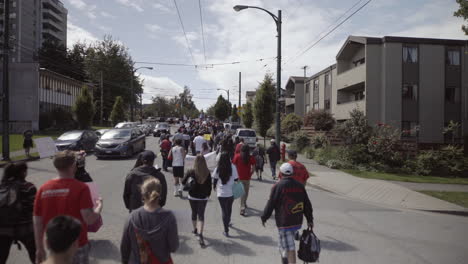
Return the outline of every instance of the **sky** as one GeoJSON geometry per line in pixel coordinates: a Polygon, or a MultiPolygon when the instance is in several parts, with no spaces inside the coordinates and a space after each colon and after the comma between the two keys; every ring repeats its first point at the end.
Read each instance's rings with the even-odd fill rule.
{"type": "Polygon", "coordinates": [[[154,67],[153,71],[141,68],[138,72],[144,81],[144,103],[149,103],[154,96],[174,96],[181,92],[185,85],[190,88],[198,109],[206,109],[215,102],[219,95],[226,96],[226,92],[218,89],[230,90],[230,103],[238,104],[239,72],[242,72],[241,89],[241,102],[245,104],[245,92],[255,90],[266,74],[271,73],[276,80],[276,65],[277,39],[276,26],[272,18],[261,10],[251,9],[235,12],[232,7],[239,4],[262,7],[276,14],[278,9],[282,9],[282,88],[290,76],[304,76],[303,66],[308,66],[306,75],[310,76],[334,63],[336,55],[348,36],[353,35],[378,37],[393,36],[463,39],[468,39],[461,30],[463,19],[452,16],[457,7],[456,0],[372,0],[342,25],[303,54],[301,53],[369,0],[142,0],[61,0],[68,10],[68,48],[78,41],[89,43],[100,40],[107,34],[124,44],[138,67],[154,67]],[[151,65],[141,62],[184,64],[190,66],[151,65]],[[179,22],[178,9],[183,26],[179,22]]]}

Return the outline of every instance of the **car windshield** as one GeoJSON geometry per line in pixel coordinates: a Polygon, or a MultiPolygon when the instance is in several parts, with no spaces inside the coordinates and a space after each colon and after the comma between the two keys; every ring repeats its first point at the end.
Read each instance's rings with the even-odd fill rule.
{"type": "Polygon", "coordinates": [[[166,128],[169,126],[166,124],[159,124],[158,123],[157,128],[166,128]]]}
{"type": "Polygon", "coordinates": [[[83,132],[81,131],[74,131],[72,132],[67,132],[61,135],[58,139],[59,140],[76,140],[80,138],[83,132]]]}
{"type": "Polygon", "coordinates": [[[239,136],[244,137],[256,137],[256,135],[255,131],[246,130],[243,130],[239,131],[239,136]]]}
{"type": "Polygon", "coordinates": [[[100,138],[105,140],[108,139],[125,139],[130,138],[131,132],[130,130],[110,130],[108,131],[100,138]]]}

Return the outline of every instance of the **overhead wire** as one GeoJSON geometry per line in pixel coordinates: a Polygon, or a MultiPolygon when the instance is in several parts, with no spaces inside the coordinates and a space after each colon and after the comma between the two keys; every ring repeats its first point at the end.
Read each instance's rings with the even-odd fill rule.
{"type": "Polygon", "coordinates": [[[187,35],[182,19],[179,8],[178,9],[177,1],[175,0],[173,0],[178,16],[181,27],[183,31],[184,35],[187,45],[188,50],[189,50],[193,65],[194,64],[196,64],[195,61],[191,47],[187,35]]]}
{"type": "MultiPolygon", "coordinates": [[[[370,3],[373,0],[369,0],[361,6],[348,16],[342,21],[335,26],[324,35],[310,45],[304,50],[290,59],[284,62],[283,66],[290,62],[291,60],[295,60],[297,58],[301,56],[317,45],[321,41],[332,33],[338,28],[352,17],[370,3]]],[[[343,14],[347,13],[351,10],[358,4],[363,0],[361,0],[343,14]]],[[[320,36],[322,33],[318,35],[320,36]]],[[[336,20],[339,21],[339,20],[340,19],[336,20]]]]}
{"type": "Polygon", "coordinates": [[[199,9],[200,17],[201,27],[202,39],[203,47],[204,61],[206,65],[206,50],[205,41],[204,30],[203,17],[202,13],[201,0],[198,1],[199,5],[199,9]]]}

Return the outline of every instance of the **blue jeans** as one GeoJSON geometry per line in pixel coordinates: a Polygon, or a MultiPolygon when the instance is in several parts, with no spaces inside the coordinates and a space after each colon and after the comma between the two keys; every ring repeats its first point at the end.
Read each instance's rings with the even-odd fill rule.
{"type": "Polygon", "coordinates": [[[277,161],[270,161],[270,165],[272,173],[272,177],[275,178],[276,176],[276,167],[277,161]]]}

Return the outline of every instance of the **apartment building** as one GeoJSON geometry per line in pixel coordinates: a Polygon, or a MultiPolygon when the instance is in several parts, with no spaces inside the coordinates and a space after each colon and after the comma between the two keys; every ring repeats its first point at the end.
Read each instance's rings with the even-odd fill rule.
{"type": "Polygon", "coordinates": [[[255,100],[256,92],[257,91],[246,91],[246,99],[247,103],[249,103],[253,104],[254,100],[255,100]]]}
{"type": "Polygon", "coordinates": [[[285,110],[287,114],[294,113],[300,116],[304,116],[305,112],[309,108],[305,107],[308,102],[308,97],[304,96],[305,92],[304,84],[305,86],[306,77],[292,76],[288,79],[286,84],[284,93],[285,101],[284,99],[285,110]]]}
{"type": "MultiPolygon", "coordinates": [[[[303,107],[295,103],[295,108],[302,107],[305,112],[311,109],[325,109],[331,112],[339,122],[349,119],[349,111],[357,108],[365,112],[370,124],[387,123],[404,130],[403,137],[411,138],[426,143],[442,143],[448,141],[442,132],[451,120],[462,125],[456,135],[459,140],[468,133],[468,40],[460,40],[396,37],[389,36],[381,38],[350,36],[337,54],[336,63],[307,79],[303,95],[306,99],[303,107]]],[[[300,87],[294,91],[296,100],[299,96],[300,87]]]]}
{"type": "MultiPolygon", "coordinates": [[[[67,40],[67,20],[68,12],[63,3],[58,0],[10,0],[10,6],[9,22],[10,26],[10,48],[11,46],[10,58],[11,62],[16,62],[29,63],[37,60],[37,53],[44,41],[49,40],[55,41],[66,46],[67,40]]],[[[0,32],[1,36],[0,45],[3,45],[4,16],[0,17],[0,32]]],[[[4,0],[0,0],[0,9],[3,14],[4,0]]]]}

